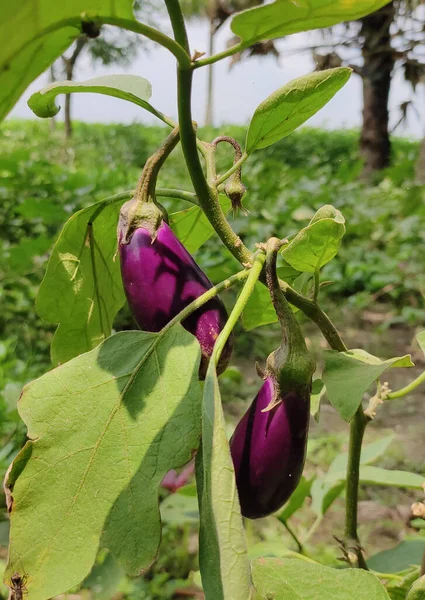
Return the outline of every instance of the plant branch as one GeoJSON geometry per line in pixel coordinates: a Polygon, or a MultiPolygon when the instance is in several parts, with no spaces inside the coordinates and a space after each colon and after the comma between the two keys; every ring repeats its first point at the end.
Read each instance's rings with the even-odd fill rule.
{"type": "Polygon", "coordinates": [[[364,569],[368,570],[363,554],[357,532],[357,523],[360,462],[362,443],[367,421],[363,411],[362,406],[360,406],[350,424],[349,448],[348,457],[346,481],[346,504],[345,527],[345,536],[344,545],[346,550],[354,552],[357,562],[358,567],[364,569]]]}
{"type": "Polygon", "coordinates": [[[295,533],[286,520],[280,520],[283,525],[290,535],[294,541],[297,547],[300,554],[304,554],[304,549],[302,544],[301,542],[295,533]]]}
{"type": "Polygon", "coordinates": [[[166,7],[169,14],[172,27],[175,39],[178,44],[185,49],[186,53],[190,56],[190,51],[189,44],[183,13],[182,13],[179,0],[165,0],[166,7]]]}
{"type": "Polygon", "coordinates": [[[422,383],[425,381],[425,371],[412,381],[406,386],[400,389],[393,392],[390,392],[387,394],[385,399],[390,399],[390,400],[399,398],[404,396],[411,392],[422,383]]]}
{"type": "Polygon", "coordinates": [[[249,275],[245,284],[222,331],[219,335],[215,344],[212,356],[211,361],[215,361],[215,365],[217,365],[226,342],[250,297],[257,282],[264,265],[266,258],[264,251],[259,251],[254,257],[253,265],[249,271],[249,275]]]}
{"type": "Polygon", "coordinates": [[[222,175],[217,177],[215,181],[216,186],[218,186],[228,179],[229,177],[239,169],[248,157],[248,154],[244,153],[243,153],[241,157],[222,175]]]}
{"type": "Polygon", "coordinates": [[[208,65],[210,65],[223,59],[231,56],[243,50],[247,46],[241,42],[221,52],[203,59],[195,61],[193,64],[193,68],[199,68],[208,65]]]}

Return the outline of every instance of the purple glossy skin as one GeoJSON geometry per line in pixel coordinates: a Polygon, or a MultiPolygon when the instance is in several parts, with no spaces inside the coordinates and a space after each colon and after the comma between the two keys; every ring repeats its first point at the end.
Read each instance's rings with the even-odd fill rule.
{"type": "MultiPolygon", "coordinates": [[[[137,228],[128,244],[119,244],[122,275],[125,293],[132,313],[138,325],[143,331],[159,332],[169,321],[194,300],[211,288],[212,284],[167,224],[163,222],[159,228],[156,239],[152,242],[149,232],[143,228],[137,228]]],[[[225,307],[219,298],[216,296],[185,319],[182,324],[189,332],[196,336],[201,346],[202,357],[199,373],[201,378],[205,377],[208,364],[215,342],[228,318],[225,307]]],[[[218,373],[224,371],[229,361],[233,347],[233,336],[231,336],[224,349],[217,369],[218,373]]]]}
{"type": "Polygon", "coordinates": [[[264,517],[278,510],[289,498],[296,488],[302,475],[305,460],[310,411],[310,388],[305,385],[305,392],[289,392],[284,394],[282,402],[270,411],[264,413],[260,411],[268,406],[273,396],[273,380],[268,376],[253,402],[238,424],[230,442],[230,448],[235,470],[236,480],[242,515],[252,519],[264,517]]]}

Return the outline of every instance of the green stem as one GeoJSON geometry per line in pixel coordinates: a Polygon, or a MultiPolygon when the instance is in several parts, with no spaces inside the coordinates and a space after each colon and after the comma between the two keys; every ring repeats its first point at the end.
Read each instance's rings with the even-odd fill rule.
{"type": "Polygon", "coordinates": [[[179,0],[165,0],[165,2],[172,26],[175,39],[178,44],[185,49],[186,53],[190,56],[190,51],[189,44],[183,13],[182,13],[179,0]]]}
{"type": "Polygon", "coordinates": [[[301,542],[295,533],[286,520],[281,520],[281,522],[284,526],[294,541],[297,546],[299,554],[303,554],[304,550],[303,546],[301,542]]]}
{"type": "Polygon", "coordinates": [[[360,461],[363,437],[367,423],[362,407],[360,406],[350,424],[349,448],[348,455],[346,482],[346,504],[345,527],[345,544],[349,550],[353,550],[356,556],[357,562],[359,567],[367,570],[367,566],[365,562],[357,532],[357,519],[360,461]]]}
{"type": "Polygon", "coordinates": [[[303,538],[302,543],[306,544],[308,540],[312,537],[320,525],[323,519],[323,515],[319,515],[315,520],[312,525],[303,538]]]}
{"type": "Polygon", "coordinates": [[[404,396],[411,392],[422,383],[425,381],[425,372],[423,372],[406,386],[400,389],[393,392],[389,392],[386,397],[386,399],[396,399],[404,396]]]}
{"type": "Polygon", "coordinates": [[[238,260],[242,264],[252,264],[252,254],[242,243],[240,239],[232,229],[227,221],[220,204],[217,190],[208,184],[200,162],[196,144],[196,137],[192,122],[191,105],[191,94],[193,73],[189,70],[178,68],[178,106],[181,143],[186,162],[199,203],[220,238],[226,246],[238,260]]]}
{"type": "Polygon", "coordinates": [[[314,274],[314,285],[313,300],[316,304],[317,303],[320,289],[320,268],[316,267],[314,274]]]}
{"type": "MultiPolygon", "coordinates": [[[[107,16],[98,18],[99,22],[110,25],[117,26],[142,35],[158,43],[170,51],[176,58],[180,66],[187,68],[189,68],[191,64],[190,55],[182,45],[176,41],[157,30],[149,26],[134,20],[133,20],[107,16]]],[[[178,0],[170,0],[170,4],[178,4],[178,0]]]]}
{"type": "MultiPolygon", "coordinates": [[[[163,334],[173,326],[186,318],[193,312],[202,306],[222,291],[231,287],[235,284],[243,281],[251,275],[251,270],[244,270],[237,273],[211,288],[188,305],[177,315],[161,330],[161,334],[163,334]]],[[[223,328],[223,332],[226,328],[223,328]]],[[[216,344],[218,343],[218,337],[216,344]]]]}
{"type": "Polygon", "coordinates": [[[215,360],[215,365],[217,365],[224,347],[233,329],[252,293],[255,285],[257,282],[264,265],[266,257],[264,252],[260,251],[255,255],[252,267],[249,271],[249,275],[246,282],[224,327],[217,339],[214,348],[211,361],[215,360]]]}
{"type": "Polygon", "coordinates": [[[239,169],[246,160],[248,158],[248,154],[244,153],[243,153],[241,157],[233,164],[231,168],[230,168],[222,175],[216,178],[215,183],[216,186],[218,186],[224,182],[234,173],[239,169]]]}
{"type": "Polygon", "coordinates": [[[197,206],[199,206],[199,203],[196,194],[192,193],[192,192],[175,189],[163,188],[156,188],[156,197],[163,197],[176,198],[181,199],[197,206]]]}
{"type": "Polygon", "coordinates": [[[247,46],[242,42],[241,42],[221,52],[200,60],[195,61],[192,68],[199,68],[208,65],[210,65],[223,59],[227,57],[231,56],[244,49],[247,46]]]}

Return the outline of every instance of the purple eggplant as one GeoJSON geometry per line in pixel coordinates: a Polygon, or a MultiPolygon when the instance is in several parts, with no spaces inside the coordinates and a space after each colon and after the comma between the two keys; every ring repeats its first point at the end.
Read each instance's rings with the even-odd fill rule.
{"type": "Polygon", "coordinates": [[[310,414],[310,400],[312,376],[315,370],[315,363],[308,351],[298,322],[281,290],[276,271],[276,256],[283,242],[272,237],[265,245],[266,255],[266,279],[272,301],[280,324],[282,338],[280,346],[268,356],[264,373],[260,373],[264,382],[254,401],[237,426],[230,442],[230,446],[242,514],[250,518],[264,517],[278,510],[289,498],[298,484],[304,467],[310,414]]]}
{"type": "Polygon", "coordinates": [[[288,391],[276,402],[274,377],[267,377],[250,407],[239,422],[231,439],[230,445],[242,515],[252,519],[264,517],[278,510],[289,498],[296,488],[301,477],[305,461],[310,409],[310,389],[306,385],[304,390],[288,391]],[[273,400],[275,406],[263,413],[273,400]]]}
{"type": "MultiPolygon", "coordinates": [[[[163,221],[155,231],[155,235],[145,227],[137,227],[132,233],[129,239],[125,237],[125,232],[118,230],[118,235],[122,277],[126,296],[132,313],[138,325],[143,331],[159,332],[168,322],[194,300],[211,288],[212,284],[183,245],[174,234],[168,225],[163,221]]],[[[202,354],[199,376],[203,379],[217,338],[227,320],[227,312],[221,300],[216,296],[182,321],[182,325],[199,340],[202,354]]],[[[233,346],[233,336],[226,344],[217,367],[218,374],[224,371],[230,359],[233,346]]]]}

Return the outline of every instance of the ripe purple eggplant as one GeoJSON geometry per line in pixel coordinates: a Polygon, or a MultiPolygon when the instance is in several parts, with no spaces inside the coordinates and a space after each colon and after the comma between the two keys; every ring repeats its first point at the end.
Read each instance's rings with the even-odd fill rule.
{"type": "Polygon", "coordinates": [[[271,375],[265,381],[251,405],[238,424],[230,441],[231,453],[234,465],[239,499],[243,516],[253,519],[264,517],[276,511],[287,501],[298,485],[304,467],[309,423],[310,401],[310,389],[306,385],[304,390],[287,391],[276,404],[275,393],[275,383],[271,375]],[[274,407],[264,412],[273,400],[274,407]]]}
{"type": "Polygon", "coordinates": [[[310,399],[312,378],[315,368],[315,363],[309,354],[298,322],[280,288],[276,272],[276,257],[282,242],[276,238],[271,238],[265,246],[266,254],[266,279],[271,297],[281,328],[282,340],[280,346],[269,355],[263,377],[264,383],[250,407],[237,426],[230,442],[230,448],[235,470],[235,474],[242,514],[249,518],[258,518],[266,516],[278,510],[289,498],[297,486],[301,477],[305,461],[310,412],[310,399]]]}
{"type": "MultiPolygon", "coordinates": [[[[142,226],[136,227],[128,237],[125,230],[118,228],[118,235],[122,277],[126,296],[132,313],[138,325],[143,331],[159,332],[168,322],[189,304],[212,287],[210,281],[166,223],[162,221],[153,234],[151,230],[142,226]]],[[[227,320],[227,312],[221,300],[216,296],[183,320],[182,325],[199,340],[202,354],[199,377],[204,379],[211,354],[216,340],[227,320]]],[[[227,343],[217,367],[218,374],[224,371],[229,361],[233,347],[233,336],[227,343]]],[[[126,227],[127,220],[122,221],[126,227]]]]}

